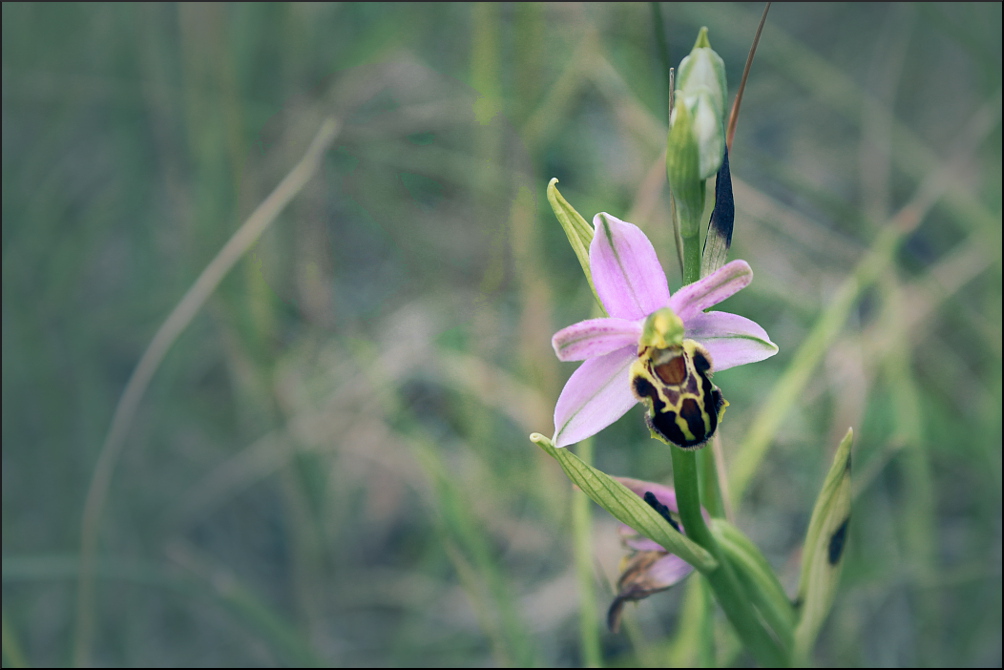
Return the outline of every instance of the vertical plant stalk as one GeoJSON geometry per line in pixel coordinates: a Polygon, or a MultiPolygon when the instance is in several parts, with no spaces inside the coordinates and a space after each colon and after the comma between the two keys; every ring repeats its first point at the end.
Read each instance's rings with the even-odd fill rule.
{"type": "MultiPolygon", "coordinates": [[[[708,230],[700,260],[700,276],[708,276],[724,264],[731,242],[735,213],[729,164],[729,159],[743,95],[760,38],[771,3],[767,2],[765,6],[747,58],[737,94],[730,111],[726,132],[725,150],[715,183],[715,203],[708,226],[708,230]]],[[[728,488],[720,437],[716,434],[709,449],[704,449],[698,455],[698,464],[701,474],[701,499],[705,508],[712,516],[732,518],[732,509],[728,488]]]]}
{"type": "Polygon", "coordinates": [[[680,516],[687,535],[710,553],[720,562],[716,570],[704,574],[717,600],[742,641],[760,665],[767,667],[779,667],[787,665],[787,655],[776,639],[770,633],[746,596],[730,564],[707,526],[701,513],[699,493],[697,483],[699,475],[695,452],[670,446],[673,461],[674,481],[679,507],[680,516]]]}
{"type": "Polygon", "coordinates": [[[721,518],[725,516],[725,508],[719,488],[718,467],[719,460],[714,445],[719,442],[719,436],[717,432],[706,447],[697,452],[697,459],[700,476],[699,488],[702,505],[712,517],[721,518]]]}
{"type": "Polygon", "coordinates": [[[716,479],[723,513],[726,519],[733,523],[735,522],[734,515],[734,510],[729,493],[728,480],[724,462],[724,455],[722,447],[720,435],[716,433],[712,441],[712,445],[716,479]]]}
{"type": "Polygon", "coordinates": [[[178,337],[186,328],[226,275],[315,174],[325,151],[337,137],[341,127],[337,120],[328,117],[324,122],[300,161],[254,211],[210,262],[158,329],[134,370],[116,407],[109,430],[99,455],[85,501],[81,525],[81,542],[74,650],[74,664],[79,667],[89,665],[94,625],[94,561],[101,518],[115,467],[125,445],[125,440],[141,401],[155,372],[178,337]]]}
{"type": "MultiPolygon", "coordinates": [[[[696,453],[671,446],[674,482],[681,520],[687,536],[709,552],[720,563],[717,569],[704,574],[717,600],[742,641],[760,665],[768,667],[778,667],[787,665],[788,659],[784,650],[766,627],[745,595],[739,581],[702,516],[699,486],[700,470],[698,466],[696,453]]],[[[683,236],[684,248],[684,284],[694,283],[700,279],[701,257],[700,233],[683,236]]]]}
{"type": "MultiPolygon", "coordinates": [[[[582,491],[573,491],[572,502],[573,545],[576,575],[580,602],[579,612],[580,636],[580,648],[583,666],[593,668],[602,667],[602,655],[597,620],[599,619],[592,556],[591,512],[589,499],[582,491]]],[[[587,465],[591,465],[593,440],[590,438],[580,443],[577,450],[579,456],[587,465]]]]}
{"type": "Polygon", "coordinates": [[[700,230],[698,226],[692,235],[681,233],[683,245],[684,267],[684,285],[694,283],[700,280],[701,253],[700,236],[700,230]]]}

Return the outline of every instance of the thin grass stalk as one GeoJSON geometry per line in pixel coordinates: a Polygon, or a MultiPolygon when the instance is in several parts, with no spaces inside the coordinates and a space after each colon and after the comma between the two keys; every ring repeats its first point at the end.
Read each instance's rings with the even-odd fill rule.
{"type": "Polygon", "coordinates": [[[99,526],[115,467],[126,443],[126,438],[140,403],[156,371],[171,347],[228,273],[314,175],[319,167],[322,155],[338,135],[341,125],[332,117],[324,121],[301,160],[238,229],[206,267],[160,327],[135,368],[116,407],[110,427],[97,461],[85,501],[81,525],[81,556],[73,658],[76,666],[87,666],[89,662],[95,620],[93,571],[99,526]]]}

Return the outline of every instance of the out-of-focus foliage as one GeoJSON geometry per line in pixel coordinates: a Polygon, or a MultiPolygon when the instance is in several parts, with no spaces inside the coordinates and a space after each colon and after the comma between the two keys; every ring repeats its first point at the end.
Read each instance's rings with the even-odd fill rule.
{"type": "MultiPolygon", "coordinates": [[[[158,369],[115,470],[99,532],[92,663],[120,665],[574,665],[580,663],[577,592],[569,533],[572,490],[557,465],[525,439],[531,431],[550,432],[553,402],[574,365],[557,363],[549,345],[554,330],[590,316],[591,292],[544,195],[549,179],[586,219],[601,210],[639,224],[654,241],[675,290],[680,283],[665,184],[666,81],[649,5],[258,5],[5,5],[2,10],[2,511],[4,664],[64,665],[73,659],[81,509],[112,412],[133,367],[160,323],[241,222],[294,164],[327,114],[345,123],[319,174],[230,275],[158,369]]],[[[764,446],[735,506],[738,526],[763,549],[793,597],[811,508],[841,436],[854,425],[854,495],[840,587],[814,656],[821,665],[999,665],[1001,661],[1001,5],[810,4],[773,6],[747,88],[731,160],[737,211],[732,253],[754,267],[755,282],[727,306],[763,324],[782,351],[768,362],[715,376],[731,405],[720,431],[729,466],[755,436],[764,446]],[[794,397],[766,422],[760,415],[779,381],[794,397]],[[815,359],[800,347],[818,332],[833,333],[815,359]]],[[[705,25],[735,94],[761,5],[663,5],[669,62],[679,63],[705,25]]],[[[600,637],[606,662],[665,664],[681,620],[681,588],[626,609],[626,635],[600,637]]],[[[595,439],[596,466],[613,474],[668,482],[670,460],[635,410],[595,439]]],[[[596,513],[593,538],[601,607],[616,577],[619,548],[614,519],[596,513]]],[[[725,634],[715,652],[726,661],[735,642],[725,634]]]]}

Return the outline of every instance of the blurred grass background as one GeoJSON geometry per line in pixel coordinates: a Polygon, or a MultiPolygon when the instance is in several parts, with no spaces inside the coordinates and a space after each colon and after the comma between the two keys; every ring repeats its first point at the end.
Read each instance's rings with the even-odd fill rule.
{"type": "MultiPolygon", "coordinates": [[[[525,436],[550,431],[553,402],[574,365],[557,363],[548,342],[554,330],[589,316],[592,297],[543,193],[550,177],[586,218],[601,210],[636,222],[653,238],[675,290],[681,280],[669,222],[663,161],[666,88],[650,5],[65,5],[4,3],[2,11],[2,316],[3,664],[64,665],[80,659],[77,589],[83,504],[116,401],[159,324],[238,226],[296,162],[325,116],[335,115],[343,128],[315,178],[222,284],[158,369],[118,459],[99,529],[88,661],[113,665],[576,665],[582,663],[568,481],[525,436]]],[[[723,307],[758,320],[781,347],[777,357],[715,377],[731,404],[721,435],[742,528],[763,548],[793,593],[810,508],[842,432],[855,427],[855,505],[841,590],[816,652],[821,666],[1001,664],[1001,4],[812,4],[772,7],[747,89],[732,157],[737,216],[732,257],[750,261],[757,279],[723,307]]],[[[672,64],[680,62],[705,24],[735,91],[762,5],[664,5],[661,13],[672,64]]],[[[665,665],[681,620],[679,587],[628,609],[629,635],[599,634],[605,663],[665,665]]],[[[613,474],[669,482],[669,453],[648,438],[638,409],[596,438],[595,464],[613,474]]],[[[613,521],[595,507],[592,539],[599,607],[606,607],[620,554],[613,521]]]]}

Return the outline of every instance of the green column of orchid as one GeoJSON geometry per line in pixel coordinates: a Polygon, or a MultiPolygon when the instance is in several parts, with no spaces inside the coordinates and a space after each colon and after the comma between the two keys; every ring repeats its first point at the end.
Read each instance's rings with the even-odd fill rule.
{"type": "MultiPolygon", "coordinates": [[[[677,218],[676,222],[683,243],[684,285],[700,280],[701,264],[700,226],[704,208],[706,180],[718,171],[724,154],[724,104],[726,93],[724,65],[721,59],[710,47],[706,28],[702,28],[693,50],[682,62],[667,141],[667,171],[677,218]]],[[[699,483],[700,474],[696,452],[672,446],[672,454],[675,486],[681,517],[687,536],[709,552],[719,563],[719,568],[705,574],[717,600],[744,643],[761,665],[772,666],[788,665],[788,653],[767,628],[758,615],[732,567],[702,516],[699,483]]]]}

